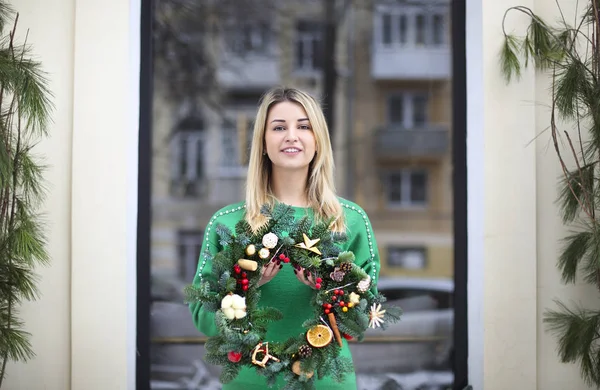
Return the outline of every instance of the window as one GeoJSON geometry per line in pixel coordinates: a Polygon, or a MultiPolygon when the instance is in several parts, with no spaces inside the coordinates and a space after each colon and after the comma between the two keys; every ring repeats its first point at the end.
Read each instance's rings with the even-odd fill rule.
{"type": "Polygon", "coordinates": [[[265,53],[268,51],[270,44],[270,36],[269,25],[265,22],[254,22],[240,26],[231,26],[231,32],[229,38],[229,46],[232,52],[240,54],[259,53],[265,53]]]}
{"type": "Polygon", "coordinates": [[[178,234],[177,248],[178,258],[178,266],[179,277],[183,280],[188,282],[192,281],[196,273],[198,260],[200,255],[203,236],[203,232],[200,230],[194,230],[190,231],[180,231],[178,234]]]}
{"type": "Polygon", "coordinates": [[[251,113],[243,109],[232,109],[226,116],[223,122],[220,133],[220,141],[221,149],[220,154],[219,177],[242,177],[246,175],[249,154],[252,135],[253,125],[251,113]]]}
{"type": "Polygon", "coordinates": [[[184,131],[180,131],[174,136],[172,146],[172,169],[171,194],[186,197],[197,196],[201,194],[205,169],[204,164],[204,153],[205,135],[203,131],[199,130],[193,131],[189,129],[184,131]]]}
{"type": "Polygon", "coordinates": [[[388,204],[392,206],[413,207],[425,206],[427,202],[427,184],[428,174],[424,171],[408,169],[390,173],[386,177],[387,181],[386,186],[388,204]]]}
{"type": "Polygon", "coordinates": [[[446,37],[446,14],[442,12],[440,8],[436,6],[436,12],[432,13],[429,9],[425,10],[421,7],[403,7],[402,9],[394,10],[388,10],[380,12],[376,22],[379,31],[377,39],[381,45],[388,47],[396,45],[407,45],[420,47],[423,46],[440,46],[445,44],[448,40],[446,37]]]}
{"type": "Polygon", "coordinates": [[[296,28],[296,34],[295,47],[296,45],[295,69],[302,71],[314,71],[322,68],[323,52],[322,39],[323,33],[321,24],[317,22],[299,21],[296,28]]]}
{"type": "Polygon", "coordinates": [[[444,44],[444,40],[445,24],[443,15],[437,14],[432,16],[432,43],[435,45],[440,45],[444,44]]]}
{"type": "Polygon", "coordinates": [[[426,253],[426,249],[421,247],[402,247],[390,246],[388,250],[387,262],[390,266],[402,268],[408,270],[422,270],[426,268],[427,264],[426,253]]]}
{"type": "Polygon", "coordinates": [[[428,95],[415,92],[404,92],[400,93],[395,93],[389,96],[387,100],[388,112],[388,124],[392,126],[400,127],[404,129],[408,129],[425,126],[428,122],[428,95]]]}

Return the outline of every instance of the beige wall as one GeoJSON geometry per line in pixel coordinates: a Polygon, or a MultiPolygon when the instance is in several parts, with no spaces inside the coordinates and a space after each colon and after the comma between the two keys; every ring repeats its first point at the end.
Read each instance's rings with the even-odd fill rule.
{"type": "MultiPolygon", "coordinates": [[[[549,103],[546,76],[536,76],[531,70],[525,71],[520,83],[507,86],[500,76],[498,53],[502,43],[501,22],[505,9],[516,4],[527,6],[552,21],[559,16],[556,4],[553,0],[522,0],[517,2],[505,0],[467,1],[468,154],[469,178],[469,353],[470,379],[476,389],[586,389],[575,366],[560,364],[557,359],[555,338],[546,332],[542,323],[543,311],[553,307],[552,300],[559,297],[565,301],[596,300],[598,295],[595,291],[590,299],[583,299],[590,289],[561,285],[555,265],[559,248],[559,241],[566,233],[559,220],[555,203],[557,178],[561,174],[546,132],[533,143],[528,144],[548,126],[548,110],[542,106],[549,103]]],[[[524,17],[509,17],[509,30],[522,31],[527,21],[524,17]]],[[[575,1],[561,1],[560,6],[567,12],[574,7],[575,1]]]]}
{"type": "Polygon", "coordinates": [[[38,152],[44,154],[51,167],[47,174],[50,192],[44,207],[48,217],[49,248],[53,263],[40,271],[41,300],[24,305],[21,312],[37,357],[26,364],[9,364],[6,389],[53,389],[134,389],[135,369],[135,248],[137,188],[137,170],[139,14],[139,1],[106,0],[101,2],[90,0],[21,0],[12,2],[20,14],[20,38],[29,30],[29,42],[49,75],[56,108],[49,138],[40,145],[38,152]]]}

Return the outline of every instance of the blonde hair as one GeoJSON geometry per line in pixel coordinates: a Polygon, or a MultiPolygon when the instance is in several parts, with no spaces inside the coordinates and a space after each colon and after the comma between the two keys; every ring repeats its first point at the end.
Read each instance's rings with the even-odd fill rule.
{"type": "Polygon", "coordinates": [[[317,100],[307,93],[293,88],[276,87],[266,92],[261,99],[254,125],[246,187],[246,219],[252,228],[256,229],[266,222],[266,218],[260,213],[260,208],[265,204],[273,205],[276,200],[272,193],[270,184],[271,176],[271,162],[265,151],[264,141],[266,129],[266,123],[270,108],[275,104],[286,101],[296,103],[303,107],[311,124],[315,138],[317,152],[309,166],[307,186],[307,198],[317,220],[321,221],[334,217],[331,227],[333,231],[341,232],[345,230],[342,208],[335,191],[334,176],[334,162],[332,148],[327,125],[321,108],[317,100]]]}

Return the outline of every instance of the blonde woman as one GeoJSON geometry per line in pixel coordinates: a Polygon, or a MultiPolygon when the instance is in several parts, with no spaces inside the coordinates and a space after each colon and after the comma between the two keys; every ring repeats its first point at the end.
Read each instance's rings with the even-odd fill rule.
{"type": "MultiPolygon", "coordinates": [[[[342,249],[354,252],[356,261],[368,274],[373,282],[371,292],[376,293],[376,284],[379,274],[379,253],[368,216],[359,206],[336,195],[333,176],[334,164],[328,129],[321,107],[313,97],[298,89],[276,88],[267,92],[261,100],[255,122],[249,164],[245,201],[228,206],[220,210],[211,218],[206,230],[197,273],[193,283],[198,285],[201,279],[211,274],[211,265],[202,254],[207,250],[214,255],[222,249],[214,227],[218,223],[224,224],[234,230],[235,224],[244,217],[254,229],[266,221],[260,211],[262,204],[284,203],[293,207],[298,218],[307,214],[316,219],[334,217],[333,230],[346,232],[349,238],[342,249]]],[[[267,333],[268,341],[284,341],[303,332],[302,324],[305,320],[314,316],[310,301],[315,285],[315,279],[303,269],[289,269],[275,260],[261,269],[261,304],[279,309],[284,315],[283,319],[272,324],[267,333]]],[[[264,378],[253,369],[244,368],[234,381],[224,385],[223,389],[263,390],[267,388],[264,378]]],[[[203,310],[200,304],[190,304],[194,325],[208,337],[218,334],[213,313],[203,310]]],[[[328,377],[316,382],[316,389],[356,389],[355,375],[347,375],[344,383],[339,383],[328,377]]],[[[342,356],[352,357],[346,340],[343,340],[342,356]]],[[[277,389],[284,387],[283,379],[279,378],[277,389]]]]}

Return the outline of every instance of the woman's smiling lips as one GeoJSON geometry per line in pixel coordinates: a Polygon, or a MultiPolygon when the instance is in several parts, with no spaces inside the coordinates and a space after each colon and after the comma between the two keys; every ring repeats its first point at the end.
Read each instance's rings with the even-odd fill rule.
{"type": "Polygon", "coordinates": [[[290,147],[282,150],[282,152],[288,155],[294,155],[300,153],[302,150],[298,148],[294,147],[290,147]]]}

